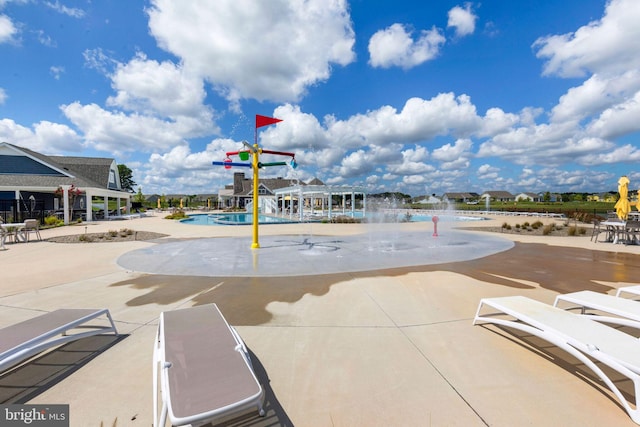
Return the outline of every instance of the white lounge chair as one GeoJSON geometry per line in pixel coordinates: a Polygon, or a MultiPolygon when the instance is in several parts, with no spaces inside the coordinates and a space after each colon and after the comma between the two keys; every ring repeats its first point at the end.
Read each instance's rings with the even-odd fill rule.
{"type": "Polygon", "coordinates": [[[171,425],[187,425],[198,426],[213,422],[217,422],[255,411],[263,416],[264,391],[254,373],[246,347],[237,333],[227,322],[215,304],[210,304],[161,313],[154,351],[153,383],[154,427],[164,427],[168,415],[171,425]],[[158,414],[158,388],[160,388],[162,407],[158,414]]]}
{"type": "Polygon", "coordinates": [[[640,340],[623,332],[593,320],[588,317],[573,313],[521,296],[481,299],[473,324],[490,323],[520,330],[540,338],[563,349],[583,363],[599,377],[614,394],[634,422],[640,425],[640,409],[638,399],[640,392],[640,340]],[[629,403],[617,386],[593,360],[604,364],[631,380],[634,385],[633,408],[629,403]],[[495,311],[490,315],[481,313],[484,307],[490,307],[495,311]],[[509,318],[499,317],[506,314],[509,318]]]}
{"type": "Polygon", "coordinates": [[[600,315],[590,317],[594,320],[637,328],[640,328],[640,302],[596,292],[586,290],[572,293],[558,295],[555,300],[554,306],[559,307],[561,303],[567,303],[581,308],[581,313],[585,314],[588,309],[597,310],[601,312],[614,315],[619,317],[600,315]]]}
{"type": "Polygon", "coordinates": [[[622,297],[623,294],[630,294],[634,296],[636,298],[640,297],[640,285],[633,285],[635,286],[623,287],[619,288],[616,293],[617,298],[618,297],[622,297]]]}
{"type": "Polygon", "coordinates": [[[68,342],[95,335],[111,332],[117,335],[117,330],[108,309],[59,309],[25,321],[0,329],[0,372],[10,368],[45,350],[68,342]],[[106,326],[90,324],[87,322],[105,315],[110,325],[106,326]],[[79,330],[72,333],[75,328],[79,330]]]}

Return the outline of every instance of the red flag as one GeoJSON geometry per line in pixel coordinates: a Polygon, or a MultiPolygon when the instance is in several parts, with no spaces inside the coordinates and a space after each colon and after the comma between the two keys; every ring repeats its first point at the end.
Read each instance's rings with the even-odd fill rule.
{"type": "Polygon", "coordinates": [[[255,127],[257,128],[277,123],[282,121],[281,119],[273,118],[265,116],[260,115],[256,115],[256,123],[255,127]]]}

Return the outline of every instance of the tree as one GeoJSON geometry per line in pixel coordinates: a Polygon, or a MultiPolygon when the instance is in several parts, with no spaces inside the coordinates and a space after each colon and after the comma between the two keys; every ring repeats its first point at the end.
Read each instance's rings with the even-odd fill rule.
{"type": "Polygon", "coordinates": [[[130,192],[134,192],[133,188],[136,184],[132,179],[133,174],[132,170],[123,164],[118,164],[118,170],[120,178],[122,189],[130,192]]]}
{"type": "Polygon", "coordinates": [[[136,202],[143,203],[145,200],[145,196],[143,195],[141,187],[138,187],[138,191],[136,195],[135,197],[134,195],[134,201],[136,202]]]}

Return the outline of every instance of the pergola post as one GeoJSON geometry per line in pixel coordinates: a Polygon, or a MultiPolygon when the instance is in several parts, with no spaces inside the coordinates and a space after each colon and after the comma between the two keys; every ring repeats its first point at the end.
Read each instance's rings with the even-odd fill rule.
{"type": "Polygon", "coordinates": [[[65,185],[61,186],[63,190],[63,197],[62,195],[63,203],[63,220],[65,225],[68,225],[70,221],[69,210],[69,190],[70,186],[68,185],[65,185]]]}
{"type": "Polygon", "coordinates": [[[92,197],[93,197],[92,193],[91,193],[87,191],[85,193],[85,215],[86,221],[91,221],[93,220],[92,213],[92,197]]]}

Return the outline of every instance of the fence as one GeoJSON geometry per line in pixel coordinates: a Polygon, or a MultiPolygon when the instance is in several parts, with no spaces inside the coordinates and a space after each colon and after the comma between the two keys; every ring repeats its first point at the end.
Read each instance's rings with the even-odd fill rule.
{"type": "Polygon", "coordinates": [[[6,223],[19,222],[23,222],[27,219],[39,219],[42,224],[45,218],[44,201],[40,200],[36,200],[32,207],[30,203],[20,203],[19,207],[19,200],[0,200],[0,218],[6,223]]]}

